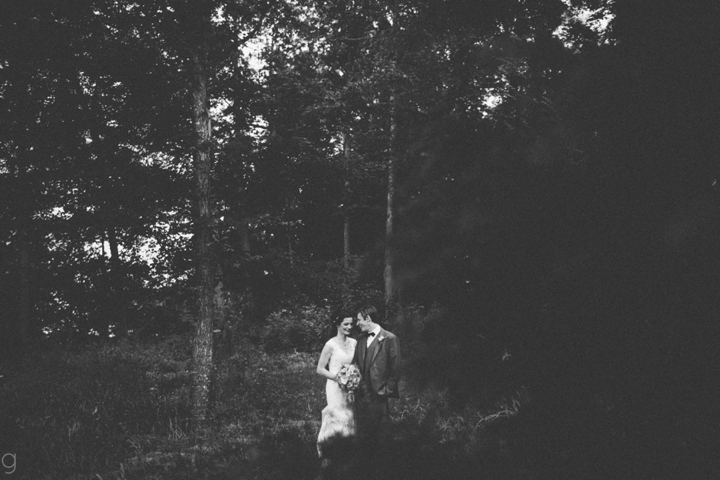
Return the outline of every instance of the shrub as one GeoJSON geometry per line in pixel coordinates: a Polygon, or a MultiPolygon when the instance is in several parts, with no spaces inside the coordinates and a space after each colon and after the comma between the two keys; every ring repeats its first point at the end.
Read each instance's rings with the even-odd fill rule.
{"type": "Polygon", "coordinates": [[[267,320],[267,325],[262,329],[260,341],[268,353],[297,351],[302,352],[319,352],[325,342],[331,336],[330,319],[332,313],[330,307],[323,307],[311,305],[297,310],[282,309],[271,314],[267,320]]]}

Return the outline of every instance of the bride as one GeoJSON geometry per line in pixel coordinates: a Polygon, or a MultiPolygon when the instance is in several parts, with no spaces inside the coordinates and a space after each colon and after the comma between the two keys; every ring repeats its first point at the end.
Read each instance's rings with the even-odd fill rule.
{"type": "Polygon", "coordinates": [[[326,378],[326,393],[327,405],[322,412],[322,421],[317,444],[318,453],[320,458],[327,459],[329,446],[334,440],[355,436],[356,428],[352,407],[347,398],[347,394],[339,387],[336,376],[342,365],[351,363],[355,350],[356,340],[348,336],[354,323],[354,318],[344,313],[337,313],[332,318],[332,322],[336,335],[325,343],[317,365],[317,373],[326,378]]]}

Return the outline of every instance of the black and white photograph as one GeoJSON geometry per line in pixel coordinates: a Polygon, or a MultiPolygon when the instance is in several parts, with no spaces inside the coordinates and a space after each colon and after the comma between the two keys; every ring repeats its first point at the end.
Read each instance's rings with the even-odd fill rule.
{"type": "Polygon", "coordinates": [[[720,0],[0,0],[0,479],[50,480],[720,480],[720,0]]]}

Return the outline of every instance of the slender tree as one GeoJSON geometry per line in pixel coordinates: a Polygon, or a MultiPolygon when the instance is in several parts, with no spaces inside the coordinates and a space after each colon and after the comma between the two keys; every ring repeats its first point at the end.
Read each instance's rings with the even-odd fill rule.
{"type": "Polygon", "coordinates": [[[390,307],[396,296],[395,271],[395,261],[393,247],[393,237],[395,225],[396,181],[397,159],[396,143],[397,131],[397,118],[395,114],[395,96],[391,94],[390,101],[390,129],[387,164],[387,197],[385,223],[384,279],[384,293],[385,297],[386,313],[390,312],[390,307]]]}
{"type": "Polygon", "coordinates": [[[213,219],[210,194],[210,184],[212,168],[212,132],[210,115],[208,105],[208,76],[207,67],[209,47],[207,42],[211,29],[211,19],[213,12],[211,1],[198,2],[187,13],[193,35],[187,62],[190,75],[190,89],[192,121],[194,126],[193,151],[193,167],[195,175],[195,198],[194,235],[196,275],[197,279],[197,309],[196,332],[193,345],[193,383],[192,420],[196,429],[201,430],[207,426],[213,358],[213,326],[214,314],[213,299],[215,283],[215,267],[211,249],[213,226],[213,219]]]}
{"type": "Polygon", "coordinates": [[[343,190],[343,261],[346,268],[350,267],[351,249],[350,214],[350,210],[348,204],[349,200],[350,174],[349,170],[350,166],[350,160],[352,152],[351,134],[347,131],[343,138],[344,181],[343,190]]]}

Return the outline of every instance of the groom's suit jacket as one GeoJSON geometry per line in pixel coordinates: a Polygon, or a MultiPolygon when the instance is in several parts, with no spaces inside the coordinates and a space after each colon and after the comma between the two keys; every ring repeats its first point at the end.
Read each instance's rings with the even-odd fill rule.
{"type": "Polygon", "coordinates": [[[399,340],[394,334],[382,328],[368,348],[367,344],[367,333],[359,336],[352,363],[358,366],[362,374],[361,382],[374,399],[393,398],[399,398],[398,384],[401,359],[399,340]]]}

